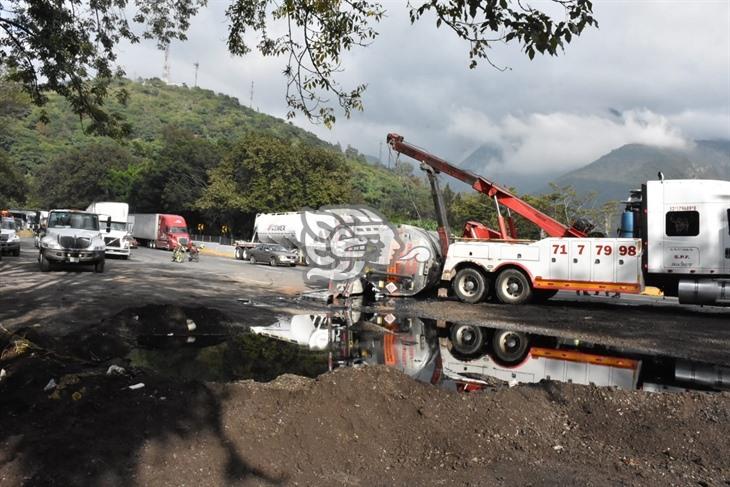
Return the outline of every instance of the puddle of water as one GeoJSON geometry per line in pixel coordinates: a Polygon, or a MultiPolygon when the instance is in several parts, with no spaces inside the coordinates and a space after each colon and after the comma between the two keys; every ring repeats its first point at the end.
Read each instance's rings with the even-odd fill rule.
{"type": "Polygon", "coordinates": [[[232,336],[228,335],[197,335],[191,334],[169,336],[165,335],[139,336],[138,346],[127,355],[131,366],[154,370],[156,373],[175,380],[193,380],[223,382],[238,380],[253,379],[257,381],[270,381],[283,374],[288,373],[311,377],[315,377],[329,370],[327,353],[313,352],[289,343],[274,341],[249,333],[232,336]]]}
{"type": "Polygon", "coordinates": [[[457,390],[472,390],[498,384],[534,383],[547,380],[602,386],[659,391],[698,389],[713,390],[730,390],[730,368],[665,356],[652,355],[570,339],[387,314],[368,313],[352,308],[319,314],[305,314],[282,317],[269,326],[253,326],[250,332],[236,333],[237,328],[221,323],[222,316],[202,308],[192,309],[168,307],[160,309],[146,309],[131,316],[129,330],[136,330],[136,344],[127,355],[131,366],[148,369],[175,380],[227,381],[249,379],[268,381],[286,373],[314,377],[337,367],[381,364],[397,368],[417,380],[457,390]]]}
{"type": "Polygon", "coordinates": [[[411,317],[371,314],[349,311],[344,313],[298,315],[279,321],[271,326],[251,328],[256,334],[312,350],[328,351],[330,367],[381,364],[398,368],[417,380],[459,390],[474,390],[498,383],[534,383],[547,380],[589,385],[658,391],[681,391],[693,389],[713,391],[730,389],[730,368],[707,363],[693,362],[673,357],[652,355],[575,340],[478,326],[460,325],[411,317]]]}

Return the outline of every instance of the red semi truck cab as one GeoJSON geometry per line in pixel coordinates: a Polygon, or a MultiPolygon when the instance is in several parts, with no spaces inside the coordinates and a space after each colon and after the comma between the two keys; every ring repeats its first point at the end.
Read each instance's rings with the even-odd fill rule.
{"type": "Polygon", "coordinates": [[[159,248],[172,250],[179,244],[186,246],[191,242],[190,237],[188,233],[186,220],[181,216],[169,214],[132,214],[129,219],[132,235],[141,245],[145,245],[152,248],[159,248]]]}
{"type": "Polygon", "coordinates": [[[185,219],[179,215],[159,214],[158,229],[156,244],[157,248],[166,248],[171,251],[179,244],[186,246],[189,244],[190,240],[185,219]]]}

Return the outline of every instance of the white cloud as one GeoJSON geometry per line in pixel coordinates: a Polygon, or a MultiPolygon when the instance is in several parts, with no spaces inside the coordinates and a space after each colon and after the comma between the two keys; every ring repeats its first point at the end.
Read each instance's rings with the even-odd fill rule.
{"type": "MultiPolygon", "coordinates": [[[[483,141],[496,141],[510,149],[506,154],[523,171],[549,171],[589,162],[604,153],[630,141],[672,146],[685,138],[730,138],[730,3],[726,0],[696,2],[684,1],[607,1],[594,3],[600,29],[592,29],[575,39],[559,57],[538,57],[532,62],[514,46],[496,45],[491,57],[498,64],[513,68],[503,74],[483,64],[475,70],[468,70],[468,46],[443,27],[437,30],[431,17],[410,26],[404,1],[384,1],[390,15],[377,27],[381,34],[371,46],[348,53],[339,79],[346,88],[366,81],[365,113],[355,113],[349,121],[340,115],[333,130],[311,125],[300,115],[293,122],[327,140],[353,146],[375,156],[388,131],[398,131],[409,141],[457,162],[483,141]],[[614,107],[624,115],[618,120],[608,114],[608,107],[614,107]]],[[[200,61],[199,85],[240,98],[241,103],[248,104],[251,81],[255,82],[254,107],[281,118],[287,113],[282,59],[265,59],[255,52],[241,59],[229,56],[225,47],[226,23],[223,13],[228,1],[214,1],[193,20],[188,42],[172,44],[173,81],[192,83],[194,61],[200,61]]],[[[126,47],[120,58],[130,76],[161,76],[162,56],[151,43],[126,47]]]]}
{"type": "MultiPolygon", "coordinates": [[[[587,164],[613,149],[629,143],[634,143],[673,148],[684,148],[691,143],[677,126],[673,125],[668,118],[645,109],[624,111],[619,118],[607,112],[605,116],[568,113],[563,112],[537,113],[522,116],[509,114],[495,123],[485,115],[472,109],[464,109],[456,112],[450,121],[448,132],[451,136],[471,142],[472,148],[486,143],[500,148],[503,155],[500,169],[519,174],[552,173],[561,173],[587,164]]],[[[485,173],[493,172],[496,168],[485,168],[485,173]]]]}

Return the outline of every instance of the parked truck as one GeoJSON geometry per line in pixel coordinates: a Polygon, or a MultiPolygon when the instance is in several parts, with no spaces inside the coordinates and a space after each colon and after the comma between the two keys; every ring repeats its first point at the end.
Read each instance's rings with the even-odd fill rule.
{"type": "MultiPolygon", "coordinates": [[[[280,245],[287,249],[296,251],[298,255],[297,262],[303,264],[307,264],[306,254],[303,249],[304,245],[302,238],[305,218],[312,218],[316,213],[302,211],[294,212],[262,213],[255,216],[253,234],[250,241],[238,240],[234,242],[234,258],[241,260],[249,260],[249,250],[260,244],[275,244],[280,245]]],[[[333,217],[325,217],[329,225],[335,224],[333,217]]]]}
{"type": "Polygon", "coordinates": [[[140,244],[153,248],[160,248],[168,250],[174,250],[179,243],[185,247],[190,243],[190,237],[188,233],[187,224],[185,220],[182,216],[169,214],[133,214],[128,221],[133,222],[132,231],[132,235],[140,244]]]}
{"type": "Polygon", "coordinates": [[[110,219],[110,230],[104,237],[106,255],[117,255],[124,259],[128,259],[131,253],[130,246],[130,234],[128,230],[128,204],[121,202],[95,202],[90,204],[86,211],[98,214],[100,222],[105,222],[110,219]]]}
{"type": "Polygon", "coordinates": [[[3,253],[9,253],[15,256],[20,256],[20,238],[17,233],[17,225],[15,219],[11,217],[2,216],[0,219],[0,260],[3,253]]]}
{"type": "MultiPolygon", "coordinates": [[[[401,135],[389,134],[386,140],[393,150],[420,161],[429,179],[436,208],[443,259],[437,256],[432,257],[441,268],[441,279],[461,301],[475,303],[494,295],[501,303],[518,304],[551,297],[560,290],[595,292],[641,293],[647,285],[658,286],[667,296],[678,296],[680,303],[730,305],[730,182],[713,180],[663,180],[649,181],[631,195],[624,215],[621,234],[618,238],[588,237],[588,224],[580,221],[571,226],[564,225],[487,179],[459,168],[405,141],[401,135]],[[495,202],[499,229],[491,229],[478,222],[467,222],[462,238],[451,238],[437,177],[442,172],[468,184],[495,202]],[[519,239],[511,215],[517,214],[538,226],[547,237],[536,241],[519,239]]],[[[394,262],[390,274],[368,281],[382,293],[394,294],[408,282],[411,273],[404,271],[404,262],[394,262]]]]}
{"type": "MultiPolygon", "coordinates": [[[[46,272],[50,270],[57,264],[90,264],[94,266],[94,271],[100,273],[104,271],[105,257],[105,246],[98,214],[75,210],[55,209],[49,212],[47,225],[41,229],[40,238],[40,249],[38,259],[41,271],[46,272]]],[[[106,223],[106,233],[110,232],[111,222],[109,218],[106,223]]]]}

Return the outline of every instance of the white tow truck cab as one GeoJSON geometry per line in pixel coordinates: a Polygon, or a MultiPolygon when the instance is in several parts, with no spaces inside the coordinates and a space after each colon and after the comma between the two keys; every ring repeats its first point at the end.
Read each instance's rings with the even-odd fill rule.
{"type": "Polygon", "coordinates": [[[627,238],[546,238],[538,241],[458,239],[450,245],[443,267],[442,280],[451,282],[456,296],[467,302],[481,301],[493,289],[496,296],[502,303],[517,304],[534,299],[547,298],[559,290],[624,293],[641,293],[647,285],[659,287],[667,296],[679,296],[680,302],[687,304],[730,304],[730,182],[707,180],[662,180],[647,182],[640,191],[633,192],[619,232],[627,238]]]}

